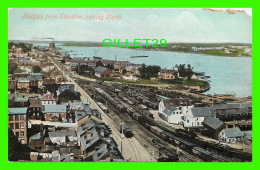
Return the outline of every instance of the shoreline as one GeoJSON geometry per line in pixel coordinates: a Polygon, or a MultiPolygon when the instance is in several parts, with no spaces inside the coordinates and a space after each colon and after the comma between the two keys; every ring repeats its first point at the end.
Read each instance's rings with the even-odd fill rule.
{"type": "Polygon", "coordinates": [[[101,45],[100,46],[96,45],[85,45],[81,44],[83,45],[78,44],[72,45],[74,44],[68,45],[63,45],[67,43],[63,43],[62,45],[61,43],[61,48],[62,46],[67,47],[91,47],[104,48],[102,47],[107,48],[122,48],[135,50],[152,51],[168,52],[181,53],[194,54],[210,56],[225,57],[233,57],[248,58],[252,58],[252,56],[244,56],[246,55],[237,56],[221,55],[208,54],[193,52],[176,51],[167,50],[155,49],[151,49],[139,48],[123,47],[105,47],[101,45]]]}

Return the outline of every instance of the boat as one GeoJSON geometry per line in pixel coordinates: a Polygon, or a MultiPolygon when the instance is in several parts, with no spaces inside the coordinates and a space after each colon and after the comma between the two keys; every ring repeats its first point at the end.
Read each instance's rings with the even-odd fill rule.
{"type": "Polygon", "coordinates": [[[148,56],[132,56],[129,58],[133,58],[146,57],[150,57],[148,56]]]}

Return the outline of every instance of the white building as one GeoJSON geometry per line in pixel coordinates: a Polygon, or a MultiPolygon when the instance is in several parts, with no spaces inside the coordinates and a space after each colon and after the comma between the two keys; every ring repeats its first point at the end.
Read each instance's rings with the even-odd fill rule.
{"type": "Polygon", "coordinates": [[[183,123],[184,127],[193,127],[191,128],[198,127],[203,127],[203,123],[205,119],[211,116],[211,108],[209,107],[198,107],[196,108],[192,108],[189,110],[187,112],[184,116],[183,123]]]}
{"type": "Polygon", "coordinates": [[[235,128],[231,128],[223,129],[219,134],[219,140],[224,142],[235,143],[239,141],[243,140],[244,136],[244,133],[237,127],[235,128]]]}
{"type": "Polygon", "coordinates": [[[180,124],[183,120],[185,115],[193,106],[190,101],[189,99],[180,98],[177,98],[173,99],[161,100],[159,104],[159,116],[163,119],[169,123],[178,124],[180,124]]]}

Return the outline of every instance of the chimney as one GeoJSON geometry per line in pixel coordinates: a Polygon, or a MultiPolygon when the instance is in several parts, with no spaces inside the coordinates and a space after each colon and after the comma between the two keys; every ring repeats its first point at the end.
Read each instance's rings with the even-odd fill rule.
{"type": "Polygon", "coordinates": [[[92,136],[92,132],[91,131],[87,131],[87,139],[91,139],[92,136]]]}

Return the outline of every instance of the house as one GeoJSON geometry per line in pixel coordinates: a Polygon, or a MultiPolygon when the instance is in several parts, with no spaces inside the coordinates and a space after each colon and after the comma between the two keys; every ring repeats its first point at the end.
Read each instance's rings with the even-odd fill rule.
{"type": "Polygon", "coordinates": [[[56,69],[55,69],[51,71],[50,74],[50,78],[55,80],[57,84],[58,83],[59,83],[65,80],[64,79],[62,72],[56,69]]]}
{"type": "Polygon", "coordinates": [[[9,105],[11,107],[28,107],[29,103],[28,102],[28,94],[26,93],[10,93],[12,94],[8,94],[8,100],[9,98],[8,102],[10,102],[9,105]]]}
{"type": "Polygon", "coordinates": [[[139,70],[140,66],[139,66],[131,65],[133,66],[129,66],[125,67],[126,70],[128,74],[139,75],[140,74],[139,70]]]}
{"type": "Polygon", "coordinates": [[[42,112],[44,115],[45,120],[48,121],[54,121],[67,122],[67,115],[66,117],[67,111],[67,105],[65,104],[59,104],[57,105],[53,104],[51,105],[42,105],[42,112]]]}
{"type": "Polygon", "coordinates": [[[51,92],[48,92],[41,97],[41,101],[42,105],[52,105],[56,104],[56,99],[49,93],[51,92]]]}
{"type": "Polygon", "coordinates": [[[243,140],[244,138],[244,133],[237,127],[235,128],[231,128],[223,129],[219,134],[219,140],[225,142],[231,143],[235,143],[243,140]]]}
{"type": "Polygon", "coordinates": [[[16,87],[17,85],[17,90],[19,90],[21,92],[29,92],[30,80],[29,78],[19,78],[17,79],[17,83],[16,87]]]}
{"type": "Polygon", "coordinates": [[[199,128],[203,127],[203,123],[205,119],[211,116],[211,111],[210,113],[211,108],[209,107],[193,107],[195,108],[190,108],[185,114],[184,112],[183,125],[184,127],[191,128],[199,128]]]}
{"type": "Polygon", "coordinates": [[[49,137],[52,143],[55,144],[62,145],[66,145],[70,144],[73,145],[77,145],[77,135],[75,130],[61,130],[57,131],[49,132],[49,137]]]}
{"type": "Polygon", "coordinates": [[[22,107],[20,108],[8,108],[8,122],[9,128],[13,131],[15,135],[22,144],[27,144],[28,141],[27,140],[27,107],[22,107]]]}
{"type": "Polygon", "coordinates": [[[162,69],[158,74],[158,78],[161,79],[175,79],[179,78],[179,72],[176,70],[172,70],[162,69]]]}
{"type": "Polygon", "coordinates": [[[182,122],[185,115],[193,106],[190,100],[185,98],[176,98],[172,99],[164,99],[160,101],[159,105],[159,109],[158,113],[160,117],[169,123],[179,124],[182,122]]]}
{"type": "Polygon", "coordinates": [[[98,67],[94,69],[95,73],[95,76],[100,78],[103,77],[111,77],[112,71],[105,67],[99,66],[98,67]]]}
{"type": "Polygon", "coordinates": [[[68,103],[69,109],[76,110],[83,110],[87,104],[87,103],[81,101],[79,102],[70,102],[68,103]]]}
{"type": "Polygon", "coordinates": [[[114,66],[114,70],[117,72],[122,73],[125,68],[130,66],[133,64],[127,61],[117,61],[114,66]]]}
{"type": "Polygon", "coordinates": [[[87,156],[82,159],[85,161],[90,162],[105,162],[103,161],[108,162],[116,160],[120,160],[123,161],[123,158],[117,147],[117,145],[114,140],[111,136],[111,132],[105,124],[99,121],[90,119],[86,123],[78,127],[77,132],[78,140],[78,144],[80,147],[82,154],[86,155],[87,156]]]}
{"type": "Polygon", "coordinates": [[[41,151],[46,151],[48,148],[48,142],[46,142],[46,129],[43,129],[43,125],[40,125],[40,132],[33,135],[29,138],[29,147],[34,150],[41,151]]]}
{"type": "Polygon", "coordinates": [[[44,118],[41,111],[42,106],[42,102],[40,97],[29,97],[29,101],[28,114],[28,119],[32,119],[41,120],[44,118]]]}
{"type": "Polygon", "coordinates": [[[205,119],[203,123],[203,127],[207,129],[204,131],[204,135],[208,136],[215,139],[218,139],[218,135],[219,133],[225,126],[224,122],[220,120],[217,118],[211,117],[209,117],[205,119]]]}

